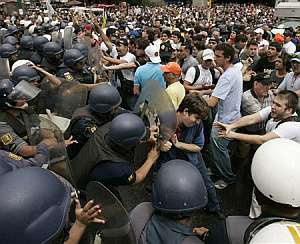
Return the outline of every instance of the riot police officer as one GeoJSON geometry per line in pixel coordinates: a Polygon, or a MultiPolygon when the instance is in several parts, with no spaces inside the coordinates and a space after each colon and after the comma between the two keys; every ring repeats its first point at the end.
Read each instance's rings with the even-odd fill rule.
{"type": "Polygon", "coordinates": [[[12,67],[13,63],[18,60],[18,51],[16,47],[11,45],[12,44],[4,44],[0,45],[0,58],[6,58],[10,61],[9,62],[10,67],[12,67]]]}
{"type": "Polygon", "coordinates": [[[159,151],[155,148],[152,148],[148,154],[147,159],[139,169],[135,171],[133,166],[134,154],[134,149],[139,143],[148,141],[150,137],[152,140],[155,133],[146,128],[142,120],[136,115],[128,113],[124,113],[114,118],[111,122],[107,123],[96,130],[94,134],[85,144],[80,151],[72,161],[71,163],[72,171],[72,175],[75,182],[79,187],[84,187],[88,181],[95,180],[100,182],[107,186],[115,186],[138,183],[144,180],[149,171],[156,161],[159,155],[159,151]]]}
{"type": "Polygon", "coordinates": [[[49,171],[38,167],[28,167],[14,170],[5,161],[0,164],[1,183],[0,187],[1,199],[0,207],[1,243],[12,243],[17,244],[26,243],[30,244],[45,243],[78,243],[87,228],[87,225],[93,222],[98,223],[104,223],[104,220],[98,218],[100,210],[99,204],[94,206],[92,201],[88,202],[82,209],[79,202],[76,198],[76,221],[68,232],[69,218],[68,218],[70,206],[72,202],[70,189],[60,182],[58,178],[49,171]]]}
{"type": "Polygon", "coordinates": [[[289,242],[288,239],[293,240],[292,230],[284,233],[281,229],[276,228],[277,224],[283,226],[291,221],[291,230],[295,224],[299,227],[300,219],[300,193],[298,187],[300,180],[298,176],[300,173],[299,161],[300,145],[297,143],[288,139],[278,138],[267,142],[258,148],[253,158],[251,168],[252,177],[255,185],[254,191],[257,201],[261,208],[261,214],[259,218],[254,221],[246,216],[230,216],[226,219],[226,223],[221,224],[214,227],[207,243],[222,244],[226,243],[237,244],[243,243],[247,244],[266,243],[274,243],[274,237],[277,243],[296,243],[294,242],[289,242]],[[273,232],[273,236],[268,235],[263,233],[270,233],[269,230],[274,230],[274,228],[278,230],[273,232]],[[275,223],[275,227],[271,224],[275,223]],[[213,234],[218,232],[218,235],[213,234]]]}
{"type": "Polygon", "coordinates": [[[22,36],[20,40],[19,58],[20,60],[24,59],[25,60],[30,60],[34,52],[33,49],[33,38],[30,36],[22,36]]]}
{"type": "Polygon", "coordinates": [[[65,51],[63,59],[64,65],[66,68],[62,69],[58,74],[59,77],[62,77],[68,80],[69,79],[75,80],[81,83],[86,84],[93,84],[94,82],[94,74],[90,71],[86,65],[86,57],[82,52],[77,49],[70,49],[65,51]]]}
{"type": "Polygon", "coordinates": [[[43,54],[42,52],[43,58],[41,64],[48,72],[53,74],[57,74],[59,66],[62,64],[62,59],[64,50],[62,48],[58,43],[54,42],[49,42],[45,44],[44,43],[43,50],[43,54]]]}
{"type": "Polygon", "coordinates": [[[88,46],[86,44],[82,43],[78,43],[74,44],[72,48],[75,49],[79,50],[85,57],[88,57],[88,46]]]}
{"type": "Polygon", "coordinates": [[[8,36],[4,38],[2,43],[5,44],[9,44],[16,47],[18,50],[19,46],[19,40],[14,36],[8,36]]]}
{"type": "Polygon", "coordinates": [[[0,83],[0,140],[1,149],[2,148],[6,150],[26,157],[30,157],[35,155],[37,151],[36,146],[31,146],[28,144],[29,140],[32,135],[32,129],[38,126],[39,122],[38,117],[28,106],[27,102],[34,98],[39,94],[40,90],[25,81],[19,82],[16,86],[9,80],[1,80],[0,83]]]}
{"type": "Polygon", "coordinates": [[[108,84],[103,83],[93,88],[90,93],[89,98],[88,105],[77,109],[73,114],[68,131],[65,133],[68,138],[72,135],[73,137],[78,143],[68,146],[68,153],[71,160],[80,150],[86,142],[94,133],[99,127],[106,123],[111,121],[115,117],[120,114],[127,111],[119,107],[122,100],[118,90],[114,87],[108,84]]]}
{"type": "Polygon", "coordinates": [[[42,36],[37,36],[33,38],[33,47],[35,51],[30,59],[33,63],[37,65],[37,64],[41,64],[43,57],[43,46],[50,41],[46,38],[42,36]]]}
{"type": "Polygon", "coordinates": [[[20,32],[20,31],[17,26],[14,25],[10,25],[10,27],[9,25],[5,34],[5,37],[10,36],[15,36],[18,40],[20,32]]]}
{"type": "Polygon", "coordinates": [[[207,234],[208,229],[202,228],[190,228],[190,220],[196,210],[202,209],[206,206],[208,201],[207,192],[201,175],[197,168],[188,162],[183,160],[175,159],[166,163],[161,167],[153,184],[152,203],[148,202],[143,202],[133,209],[130,215],[131,220],[134,228],[138,243],[159,244],[204,243],[196,236],[201,235],[203,239],[207,234]]]}

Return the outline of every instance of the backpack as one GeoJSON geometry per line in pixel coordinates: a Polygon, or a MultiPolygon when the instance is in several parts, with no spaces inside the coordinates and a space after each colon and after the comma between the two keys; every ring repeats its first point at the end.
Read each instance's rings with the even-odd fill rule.
{"type": "Polygon", "coordinates": [[[198,65],[192,67],[196,68],[195,69],[195,76],[193,82],[192,81],[191,85],[194,85],[196,81],[197,81],[200,76],[200,69],[198,65]]]}

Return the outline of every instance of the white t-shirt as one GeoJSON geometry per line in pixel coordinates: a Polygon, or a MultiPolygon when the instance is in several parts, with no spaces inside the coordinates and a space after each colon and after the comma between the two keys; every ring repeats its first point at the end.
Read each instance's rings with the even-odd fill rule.
{"type": "Polygon", "coordinates": [[[296,48],[295,44],[291,41],[290,42],[283,44],[283,48],[285,49],[286,53],[291,54],[295,53],[296,52],[296,48]]]}
{"type": "MultiPolygon", "coordinates": [[[[112,48],[112,49],[109,55],[114,58],[117,58],[118,54],[117,50],[115,45],[113,43],[112,48]]],[[[108,48],[105,43],[106,42],[101,42],[100,46],[101,50],[105,51],[105,53],[108,49],[108,48]]]]}
{"type": "Polygon", "coordinates": [[[276,127],[279,122],[280,121],[274,121],[274,119],[272,118],[268,120],[269,116],[271,112],[271,106],[267,106],[269,107],[266,107],[259,111],[259,114],[262,120],[263,121],[267,121],[266,127],[265,129],[266,133],[273,131],[276,127]]]}
{"type": "Polygon", "coordinates": [[[276,129],[271,132],[273,132],[279,136],[281,138],[289,139],[294,141],[298,143],[300,143],[300,122],[297,122],[292,121],[288,122],[285,122],[279,125],[276,129]]]}
{"type": "MultiPolygon", "coordinates": [[[[194,86],[205,84],[207,84],[211,85],[212,83],[212,76],[210,70],[206,69],[203,68],[200,63],[198,66],[200,70],[200,74],[198,79],[197,80],[193,85],[194,86]]],[[[193,82],[195,77],[196,71],[195,67],[190,67],[187,71],[186,75],[184,80],[190,83],[191,85],[193,82]]]]}
{"type": "MultiPolygon", "coordinates": [[[[134,81],[134,69],[122,69],[121,71],[125,79],[134,81]]],[[[125,56],[121,57],[120,56],[120,60],[125,60],[129,63],[133,63],[136,62],[136,57],[132,53],[128,52],[127,53],[125,56]]]]}

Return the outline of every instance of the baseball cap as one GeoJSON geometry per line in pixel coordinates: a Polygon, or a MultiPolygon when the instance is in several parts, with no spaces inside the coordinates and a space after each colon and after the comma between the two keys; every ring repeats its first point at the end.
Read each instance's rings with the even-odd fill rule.
{"type": "Polygon", "coordinates": [[[271,77],[269,73],[267,72],[263,72],[265,73],[260,73],[255,76],[252,77],[252,82],[256,81],[260,83],[265,86],[267,85],[271,85],[272,83],[271,77]]]}
{"type": "Polygon", "coordinates": [[[202,58],[204,61],[209,60],[214,60],[214,52],[210,49],[206,49],[203,51],[202,58]]]}
{"type": "Polygon", "coordinates": [[[300,52],[296,52],[293,56],[293,59],[292,57],[291,61],[295,61],[300,63],[300,52]]]}
{"type": "Polygon", "coordinates": [[[172,73],[176,75],[181,75],[181,69],[179,65],[180,64],[178,64],[174,62],[171,62],[167,63],[167,64],[160,67],[162,71],[168,73],[172,73]]]}
{"type": "Polygon", "coordinates": [[[281,33],[276,33],[274,37],[274,41],[280,44],[283,44],[284,43],[284,39],[283,35],[279,34],[281,33]]]}
{"type": "Polygon", "coordinates": [[[122,45],[127,46],[128,46],[128,40],[124,38],[119,38],[121,39],[117,40],[116,45],[119,46],[122,44],[122,45]]]}
{"type": "Polygon", "coordinates": [[[253,31],[256,33],[264,34],[264,30],[261,28],[257,28],[257,29],[253,31]]]}
{"type": "Polygon", "coordinates": [[[160,55],[159,54],[159,50],[156,46],[152,45],[149,45],[145,50],[145,54],[148,56],[152,63],[160,63],[161,61],[160,55]]]}

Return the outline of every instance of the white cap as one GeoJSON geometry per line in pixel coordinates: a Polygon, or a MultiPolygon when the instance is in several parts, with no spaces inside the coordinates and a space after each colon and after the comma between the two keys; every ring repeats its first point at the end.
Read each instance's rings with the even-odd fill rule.
{"type": "Polygon", "coordinates": [[[296,52],[294,55],[294,56],[291,60],[291,61],[295,61],[299,63],[300,63],[300,52],[296,52]]]}
{"type": "Polygon", "coordinates": [[[145,54],[148,56],[152,63],[160,63],[161,61],[161,59],[159,53],[159,49],[154,45],[149,45],[145,50],[145,54]]]}
{"type": "Polygon", "coordinates": [[[253,32],[257,33],[264,34],[264,30],[262,28],[258,28],[253,32]]]}
{"type": "Polygon", "coordinates": [[[205,49],[203,52],[203,54],[202,58],[204,61],[209,60],[214,60],[214,54],[213,50],[209,49],[205,49]]]}

